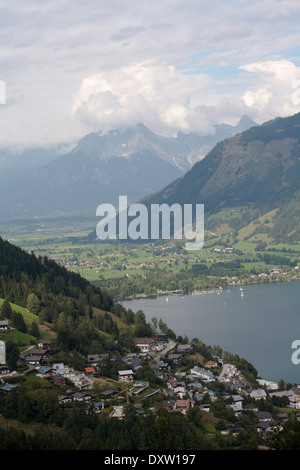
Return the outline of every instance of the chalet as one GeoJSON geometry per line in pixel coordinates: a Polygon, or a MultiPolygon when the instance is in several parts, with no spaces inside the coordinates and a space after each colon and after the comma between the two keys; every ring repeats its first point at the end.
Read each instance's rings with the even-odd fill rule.
{"type": "Polygon", "coordinates": [[[66,384],[66,380],[65,377],[61,376],[54,376],[52,379],[52,381],[55,385],[60,386],[62,386],[66,384]]]}
{"type": "Polygon", "coordinates": [[[171,377],[168,381],[167,379],[167,384],[168,388],[173,389],[174,387],[174,385],[175,387],[177,383],[176,379],[172,378],[171,377]]]}
{"type": "Polygon", "coordinates": [[[243,428],[243,425],[238,423],[233,425],[228,425],[227,427],[227,431],[235,437],[238,435],[243,428]]]}
{"type": "Polygon", "coordinates": [[[0,330],[7,330],[8,328],[8,320],[1,320],[0,323],[0,330]]]}
{"type": "Polygon", "coordinates": [[[88,375],[92,375],[96,372],[95,371],[94,367],[88,367],[84,369],[85,373],[88,375]]]}
{"type": "Polygon", "coordinates": [[[146,353],[150,352],[153,347],[154,347],[155,343],[154,339],[152,338],[143,338],[136,340],[135,345],[139,348],[141,352],[146,353]]]}
{"type": "Polygon", "coordinates": [[[255,429],[258,431],[256,432],[265,433],[270,427],[270,423],[265,421],[261,421],[255,424],[255,429]]]}
{"type": "Polygon", "coordinates": [[[118,371],[118,375],[119,379],[120,382],[124,382],[126,383],[133,382],[133,374],[134,374],[132,370],[124,370],[122,371],[118,371]]]}
{"type": "Polygon", "coordinates": [[[171,361],[175,364],[176,364],[183,360],[183,355],[181,354],[169,354],[167,357],[167,359],[171,361]]]}
{"type": "Polygon", "coordinates": [[[72,397],[65,395],[60,395],[58,396],[59,404],[64,404],[69,402],[72,401],[72,397]]]}
{"type": "Polygon", "coordinates": [[[164,372],[162,371],[158,371],[160,370],[154,372],[155,377],[162,380],[166,380],[166,376],[164,372]]]}
{"type": "Polygon", "coordinates": [[[204,365],[205,367],[212,368],[217,367],[218,365],[216,362],[212,361],[207,361],[204,365]]]}
{"type": "Polygon", "coordinates": [[[183,399],[184,395],[186,394],[186,390],[184,386],[179,386],[181,385],[177,386],[173,389],[175,395],[177,395],[181,398],[179,399],[183,399]]]}
{"type": "Polygon", "coordinates": [[[126,355],[122,357],[122,361],[124,362],[128,362],[128,364],[131,360],[135,359],[134,360],[138,359],[138,357],[139,357],[137,353],[127,353],[126,355]]]}
{"type": "Polygon", "coordinates": [[[119,390],[104,390],[106,391],[102,391],[101,394],[104,397],[108,399],[114,398],[115,396],[119,394],[119,390]]]}
{"type": "Polygon", "coordinates": [[[289,407],[295,409],[300,409],[300,400],[298,396],[294,394],[289,397],[289,407]]]}
{"type": "Polygon", "coordinates": [[[170,368],[169,364],[163,361],[159,361],[158,365],[159,369],[168,370],[170,368]]]}
{"type": "Polygon", "coordinates": [[[190,400],[176,400],[175,406],[174,409],[175,412],[179,412],[183,414],[186,414],[189,409],[190,409],[191,405],[191,404],[190,400]]]}
{"type": "Polygon", "coordinates": [[[96,402],[93,403],[93,404],[95,412],[100,413],[103,409],[104,411],[105,406],[104,402],[100,401],[96,402]]]}
{"type": "Polygon", "coordinates": [[[274,391],[278,390],[279,387],[277,382],[275,382],[263,379],[257,379],[257,383],[262,387],[266,387],[268,389],[266,390],[274,391]]]}
{"type": "Polygon", "coordinates": [[[47,340],[39,340],[38,344],[37,344],[39,348],[46,349],[47,349],[47,350],[52,348],[53,346],[53,341],[47,340]]]}
{"type": "Polygon", "coordinates": [[[45,349],[33,349],[30,351],[30,355],[33,356],[40,356],[44,359],[46,359],[48,355],[48,353],[49,351],[45,349]]]}
{"type": "Polygon", "coordinates": [[[201,404],[200,407],[200,411],[210,412],[210,410],[211,404],[201,404]]]}
{"type": "Polygon", "coordinates": [[[72,400],[75,402],[81,401],[79,402],[86,401],[90,401],[92,396],[84,392],[75,392],[72,396],[72,400]]]}
{"type": "Polygon", "coordinates": [[[71,377],[70,378],[70,379],[74,384],[76,387],[81,388],[86,387],[89,383],[88,379],[87,378],[84,374],[77,374],[79,375],[75,375],[71,377]]]}
{"type": "Polygon", "coordinates": [[[177,352],[182,354],[186,354],[191,352],[192,350],[192,345],[188,344],[179,344],[177,347],[177,352]]]}
{"type": "Polygon", "coordinates": [[[167,383],[168,388],[174,389],[178,387],[184,387],[184,389],[186,385],[184,381],[177,381],[176,379],[172,378],[168,380],[167,383]]]}
{"type": "Polygon", "coordinates": [[[202,388],[202,384],[199,382],[192,382],[188,384],[188,389],[191,390],[201,390],[202,388]]]}
{"type": "Polygon", "coordinates": [[[243,408],[243,403],[241,402],[237,402],[230,405],[230,406],[233,411],[235,415],[235,416],[239,416],[244,411],[243,408]]]}
{"type": "Polygon", "coordinates": [[[163,403],[166,408],[170,411],[174,411],[176,403],[176,400],[172,399],[168,400],[165,400],[163,403]]]}
{"type": "Polygon", "coordinates": [[[196,377],[205,382],[210,382],[215,380],[215,378],[212,372],[209,370],[202,368],[198,367],[200,366],[196,366],[192,369],[191,370],[191,375],[196,377]]]}
{"type": "Polygon", "coordinates": [[[281,428],[280,424],[278,429],[277,429],[279,422],[273,419],[269,421],[261,421],[255,424],[255,428],[258,433],[261,433],[263,439],[265,439],[274,431],[276,432],[281,429],[281,428]]]}
{"type": "Polygon", "coordinates": [[[168,341],[168,335],[166,334],[161,333],[157,333],[155,337],[157,342],[162,343],[167,343],[168,341]]]}
{"type": "Polygon", "coordinates": [[[256,411],[255,414],[257,418],[261,421],[273,421],[273,420],[272,416],[270,412],[262,411],[256,411]]]}
{"type": "Polygon", "coordinates": [[[51,377],[54,373],[53,367],[43,366],[38,369],[38,373],[37,375],[41,377],[51,377]]]}
{"type": "Polygon", "coordinates": [[[250,396],[256,400],[265,399],[267,398],[267,393],[262,389],[257,389],[250,392],[250,396]]]}
{"type": "Polygon", "coordinates": [[[43,357],[44,356],[32,355],[25,357],[25,361],[27,364],[34,365],[36,367],[40,367],[42,363],[43,357]]]}
{"type": "Polygon", "coordinates": [[[130,360],[129,364],[130,364],[133,371],[135,372],[142,367],[142,362],[140,358],[136,358],[138,359],[134,359],[130,360]]]}
{"type": "Polygon", "coordinates": [[[129,353],[121,359],[125,363],[130,364],[132,368],[134,371],[138,370],[141,366],[142,365],[142,361],[140,357],[135,353],[129,353]]]}
{"type": "Polygon", "coordinates": [[[53,364],[52,366],[54,370],[56,375],[62,375],[69,378],[75,375],[72,369],[71,369],[67,366],[66,366],[62,363],[55,363],[57,364],[53,364]]]}
{"type": "Polygon", "coordinates": [[[4,366],[0,366],[0,377],[3,376],[4,376],[10,373],[10,369],[7,366],[3,365],[4,366]]]}
{"type": "Polygon", "coordinates": [[[101,413],[101,411],[103,411],[105,407],[105,405],[103,401],[99,401],[97,402],[93,402],[87,406],[87,411],[88,413],[91,409],[96,413],[101,413]]]}
{"type": "Polygon", "coordinates": [[[88,355],[87,357],[88,363],[94,366],[98,364],[98,363],[103,361],[109,357],[108,354],[94,354],[92,355],[88,355]]]}

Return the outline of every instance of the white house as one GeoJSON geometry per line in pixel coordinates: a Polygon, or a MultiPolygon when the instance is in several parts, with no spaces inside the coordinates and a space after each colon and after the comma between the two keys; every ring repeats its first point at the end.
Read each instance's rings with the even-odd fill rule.
{"type": "Polygon", "coordinates": [[[207,370],[198,366],[196,366],[192,369],[191,370],[191,375],[197,377],[202,380],[205,381],[213,381],[215,380],[214,375],[210,370],[207,370]]]}
{"type": "Polygon", "coordinates": [[[153,338],[140,338],[142,339],[138,339],[135,343],[137,347],[142,351],[140,352],[146,353],[150,352],[152,348],[155,344],[155,342],[153,338]]]}
{"type": "Polygon", "coordinates": [[[253,390],[250,394],[250,396],[256,400],[265,399],[267,398],[267,393],[262,389],[255,389],[257,390],[253,390]]]}
{"type": "Polygon", "coordinates": [[[134,374],[132,370],[125,370],[121,371],[118,371],[119,381],[121,382],[130,383],[128,382],[133,382],[133,374],[134,374]]]}

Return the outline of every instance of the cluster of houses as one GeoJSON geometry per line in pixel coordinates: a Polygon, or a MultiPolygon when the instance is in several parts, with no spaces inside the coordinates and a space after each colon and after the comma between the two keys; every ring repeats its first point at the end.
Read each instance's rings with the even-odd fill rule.
{"type": "MultiPolygon", "coordinates": [[[[159,394],[163,394],[163,405],[171,412],[179,412],[185,415],[190,408],[197,406],[201,411],[210,412],[212,405],[218,398],[210,384],[218,381],[224,384],[226,392],[222,397],[233,411],[236,417],[240,416],[245,410],[244,405],[245,397],[250,396],[255,402],[274,396],[287,397],[290,409],[300,409],[300,385],[289,390],[279,391],[278,384],[261,380],[255,389],[249,388],[239,370],[232,364],[224,364],[218,359],[194,366],[190,370],[179,372],[181,363],[187,355],[192,352],[192,345],[171,343],[164,334],[153,338],[141,338],[136,341],[138,352],[126,354],[122,359],[124,366],[118,370],[119,387],[115,390],[109,389],[101,391],[97,396],[101,396],[101,400],[94,400],[92,389],[99,376],[98,366],[103,361],[108,358],[108,354],[95,354],[87,356],[87,367],[82,371],[78,372],[62,363],[55,363],[49,366],[49,358],[53,344],[51,341],[39,341],[36,348],[29,350],[27,355],[20,356],[18,365],[25,364],[36,370],[36,375],[42,379],[46,379],[59,387],[68,386],[67,391],[63,394],[58,395],[59,404],[71,409],[72,403],[80,401],[85,402],[89,410],[90,406],[99,413],[106,409],[110,410],[110,416],[120,419],[124,416],[124,407],[129,397],[141,397],[145,400],[159,394]],[[163,381],[164,385],[153,390],[148,381],[140,381],[135,378],[136,373],[146,359],[156,377],[163,381]],[[120,400],[120,405],[111,407],[112,400],[120,400]]],[[[266,436],[271,427],[279,423],[268,413],[261,413],[254,405],[252,409],[258,419],[256,430],[266,436]]],[[[10,371],[3,364],[0,368],[0,393],[8,393],[17,386],[4,382],[9,377],[10,371]]],[[[225,432],[237,435],[242,429],[242,425],[230,425],[225,432]]],[[[140,402],[136,407],[139,413],[143,412],[140,402]]],[[[283,415],[279,418],[283,420],[288,416],[283,415]]],[[[113,362],[117,358],[109,357],[113,362]]]]}

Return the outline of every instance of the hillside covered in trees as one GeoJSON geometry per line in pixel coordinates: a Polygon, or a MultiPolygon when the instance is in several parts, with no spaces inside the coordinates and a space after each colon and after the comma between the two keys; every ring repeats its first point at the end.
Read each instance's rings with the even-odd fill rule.
{"type": "Polygon", "coordinates": [[[123,352],[122,345],[127,344],[134,348],[133,336],[151,336],[154,332],[146,323],[144,314],[135,315],[131,310],[126,310],[120,305],[114,303],[112,297],[100,288],[93,285],[78,274],[69,271],[55,262],[46,257],[38,257],[33,253],[28,253],[23,250],[0,238],[0,298],[5,299],[6,317],[23,324],[21,330],[26,333],[22,316],[10,310],[7,303],[13,303],[27,310],[35,316],[37,325],[43,325],[56,336],[56,347],[70,353],[76,351],[83,355],[119,349],[123,352]],[[119,337],[119,346],[115,342],[119,337]]]}

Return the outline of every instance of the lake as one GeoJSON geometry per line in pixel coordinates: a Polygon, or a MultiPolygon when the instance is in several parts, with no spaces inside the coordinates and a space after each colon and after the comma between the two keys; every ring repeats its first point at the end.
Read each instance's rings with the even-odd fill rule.
{"type": "Polygon", "coordinates": [[[239,355],[251,363],[257,370],[260,377],[267,380],[277,381],[281,379],[287,382],[300,383],[300,365],[293,364],[291,357],[294,350],[291,346],[294,340],[300,340],[300,314],[299,309],[300,287],[299,280],[283,283],[276,282],[243,287],[243,291],[238,287],[225,288],[221,293],[211,292],[194,295],[172,295],[159,297],[152,299],[139,299],[121,302],[126,308],[130,308],[135,312],[139,309],[143,310],[148,321],[155,317],[164,321],[177,335],[186,336],[191,340],[196,337],[208,345],[218,345],[224,350],[239,355]]]}

